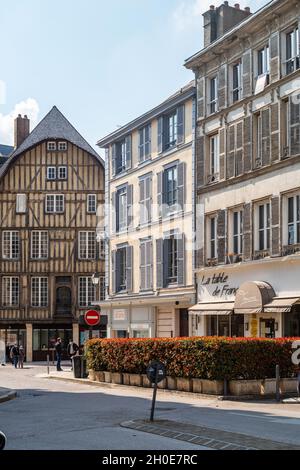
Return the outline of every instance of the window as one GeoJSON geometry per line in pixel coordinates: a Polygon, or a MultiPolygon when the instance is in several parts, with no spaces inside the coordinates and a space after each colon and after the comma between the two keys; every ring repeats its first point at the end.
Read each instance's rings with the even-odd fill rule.
{"type": "Polygon", "coordinates": [[[234,212],[233,213],[233,251],[235,255],[239,255],[243,253],[243,210],[239,210],[234,212]]]}
{"type": "Polygon", "coordinates": [[[92,306],[92,303],[96,301],[96,294],[95,296],[96,291],[95,287],[92,282],[92,278],[90,277],[80,277],[79,280],[79,307],[87,307],[92,306]]]}
{"type": "Polygon", "coordinates": [[[175,111],[167,117],[167,134],[166,147],[169,148],[176,146],[177,142],[177,111],[175,111]]]}
{"type": "Polygon", "coordinates": [[[299,31],[297,26],[295,29],[289,32],[286,36],[286,74],[290,74],[299,69],[300,65],[300,61],[299,57],[300,53],[299,42],[299,31]]]}
{"type": "Polygon", "coordinates": [[[126,291],[127,289],[127,277],[126,273],[127,269],[126,270],[127,264],[127,251],[126,247],[117,250],[116,257],[116,291],[119,292],[126,291]]]}
{"type": "Polygon", "coordinates": [[[101,301],[105,300],[106,296],[106,287],[105,276],[101,276],[100,278],[100,282],[99,286],[100,290],[100,299],[101,301]]]}
{"type": "Polygon", "coordinates": [[[217,219],[214,215],[214,217],[209,218],[209,258],[214,260],[217,256],[217,219]]]}
{"type": "Polygon", "coordinates": [[[148,175],[143,177],[140,179],[140,225],[142,225],[146,224],[150,222],[152,218],[151,205],[152,207],[152,175],[148,175]]]}
{"type": "Polygon", "coordinates": [[[144,127],[144,128],[140,129],[139,134],[139,162],[143,162],[150,158],[151,154],[151,125],[149,124],[144,127]]]}
{"type": "Polygon", "coordinates": [[[3,307],[18,307],[19,305],[19,296],[20,292],[19,279],[18,277],[3,277],[2,280],[2,301],[3,307]]]}
{"type": "Polygon", "coordinates": [[[16,213],[19,214],[25,214],[27,211],[27,198],[26,194],[17,194],[16,201],[16,213]]]}
{"type": "Polygon", "coordinates": [[[217,134],[211,137],[210,138],[210,171],[209,182],[213,182],[219,179],[220,164],[219,147],[219,135],[217,134]]]}
{"type": "Polygon", "coordinates": [[[39,307],[44,308],[48,306],[48,278],[44,277],[34,277],[31,281],[31,301],[32,307],[36,307],[35,308],[39,307]]]}
{"type": "Polygon", "coordinates": [[[242,66],[241,62],[237,62],[239,63],[234,64],[232,70],[232,82],[233,86],[232,91],[232,99],[233,103],[239,101],[241,98],[241,93],[242,89],[241,84],[242,83],[241,78],[241,70],[242,66]]]}
{"type": "Polygon", "coordinates": [[[63,166],[59,166],[61,167],[58,167],[58,179],[61,180],[66,180],[67,178],[67,167],[63,166]]]}
{"type": "Polygon", "coordinates": [[[47,195],[46,198],[46,212],[49,213],[63,213],[64,211],[64,195],[47,195]]]}
{"type": "Polygon", "coordinates": [[[167,248],[168,269],[167,278],[167,282],[168,284],[172,284],[177,283],[178,275],[178,254],[177,239],[175,236],[171,236],[170,238],[166,240],[167,248]]]}
{"type": "Polygon", "coordinates": [[[116,209],[117,223],[117,227],[116,227],[118,232],[127,229],[127,189],[126,187],[117,191],[117,205],[116,209]]]}
{"type": "Polygon", "coordinates": [[[48,167],[47,170],[47,179],[50,180],[56,180],[56,167],[48,167]]]}
{"type": "Polygon", "coordinates": [[[269,74],[270,64],[270,56],[269,45],[268,45],[258,51],[258,76],[269,74]]]}
{"type": "Polygon", "coordinates": [[[258,245],[259,251],[266,251],[270,249],[270,203],[266,203],[258,206],[258,224],[259,240],[258,245]]]}
{"type": "Polygon", "coordinates": [[[56,141],[55,143],[54,141],[52,142],[53,141],[47,143],[47,150],[50,151],[56,151],[57,149],[56,141]]]}
{"type": "Polygon", "coordinates": [[[255,145],[254,149],[255,161],[255,167],[257,168],[261,166],[262,166],[262,118],[261,113],[258,113],[254,115],[254,135],[255,145]]]}
{"type": "Polygon", "coordinates": [[[97,196],[94,194],[89,194],[87,197],[87,212],[93,214],[95,214],[97,211],[97,196]]]}
{"type": "Polygon", "coordinates": [[[293,197],[288,198],[288,245],[300,244],[300,196],[298,195],[293,197]]]}
{"type": "Polygon", "coordinates": [[[79,259],[90,260],[94,260],[96,257],[96,236],[95,232],[79,232],[79,259]]]}
{"type": "Polygon", "coordinates": [[[217,77],[213,77],[215,78],[210,79],[210,92],[209,94],[210,98],[209,109],[209,113],[212,114],[216,112],[217,110],[217,77]]]}
{"type": "Polygon", "coordinates": [[[175,166],[165,170],[164,175],[164,199],[165,197],[164,203],[170,207],[171,207],[177,204],[178,200],[178,173],[177,166],[175,166]]]}
{"type": "Polygon", "coordinates": [[[152,261],[152,254],[153,246],[151,237],[140,241],[140,284],[141,290],[148,290],[152,289],[153,285],[152,278],[152,268],[153,270],[152,261]]]}
{"type": "Polygon", "coordinates": [[[33,231],[31,235],[31,258],[34,259],[47,259],[48,257],[48,232],[44,231],[33,231]]]}
{"type": "Polygon", "coordinates": [[[58,145],[58,150],[61,151],[67,151],[67,142],[59,142],[58,145]]]}
{"type": "Polygon", "coordinates": [[[3,231],[2,246],[2,253],[3,259],[11,260],[15,260],[19,259],[20,255],[20,245],[19,232],[15,231],[5,231],[4,233],[3,231]]]}

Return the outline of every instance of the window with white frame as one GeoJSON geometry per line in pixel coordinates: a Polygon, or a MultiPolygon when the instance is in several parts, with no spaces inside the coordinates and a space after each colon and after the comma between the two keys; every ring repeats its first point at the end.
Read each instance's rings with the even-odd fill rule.
{"type": "Polygon", "coordinates": [[[51,141],[47,142],[47,150],[50,151],[56,151],[57,149],[57,145],[55,141],[51,141]]]}
{"type": "Polygon", "coordinates": [[[67,151],[67,142],[59,142],[58,145],[58,150],[61,151],[67,151]]]}
{"type": "Polygon", "coordinates": [[[266,202],[258,205],[257,208],[258,214],[257,212],[258,220],[258,251],[268,251],[270,248],[270,203],[266,202]]]}
{"type": "Polygon", "coordinates": [[[299,69],[300,65],[300,56],[299,35],[299,31],[298,26],[286,34],[286,73],[287,75],[299,69]]]}
{"type": "Polygon", "coordinates": [[[47,170],[47,179],[50,180],[56,180],[56,167],[48,167],[47,170]]]}
{"type": "Polygon", "coordinates": [[[92,277],[80,277],[79,280],[79,307],[87,307],[92,306],[92,303],[96,301],[96,299],[95,292],[96,292],[94,284],[92,282],[92,277]]]}
{"type": "Polygon", "coordinates": [[[216,216],[212,216],[208,218],[208,258],[211,259],[215,259],[217,256],[217,218],[216,216]]]}
{"type": "Polygon", "coordinates": [[[232,102],[234,103],[240,100],[241,99],[242,87],[242,65],[241,61],[236,62],[232,67],[232,102]]]}
{"type": "Polygon", "coordinates": [[[83,260],[94,260],[96,257],[96,234],[93,230],[88,232],[79,232],[79,258],[83,260]]]}
{"type": "Polygon", "coordinates": [[[236,255],[241,255],[243,252],[243,210],[239,210],[233,211],[232,215],[233,233],[233,253],[236,255]]]}
{"type": "Polygon", "coordinates": [[[48,306],[48,278],[44,277],[33,277],[31,280],[31,303],[32,307],[37,308],[44,308],[48,306]]]}
{"type": "Polygon", "coordinates": [[[67,178],[67,167],[65,166],[62,166],[58,167],[57,171],[58,175],[57,176],[59,180],[66,180],[67,178]]]}
{"type": "Polygon", "coordinates": [[[300,244],[300,195],[296,195],[288,198],[288,245],[300,244]]]}
{"type": "Polygon", "coordinates": [[[218,89],[217,91],[218,82],[217,77],[214,77],[209,80],[209,96],[210,100],[209,105],[209,113],[212,114],[216,112],[217,112],[218,104],[218,89]]]}
{"type": "Polygon", "coordinates": [[[4,231],[2,235],[2,255],[3,259],[11,260],[15,260],[19,259],[20,255],[20,239],[19,232],[15,231],[4,231]]]}
{"type": "Polygon", "coordinates": [[[220,162],[219,141],[219,134],[216,134],[210,137],[210,171],[209,182],[213,182],[219,180],[220,162]]]}
{"type": "Polygon", "coordinates": [[[87,197],[87,212],[93,214],[95,214],[97,211],[97,198],[96,194],[89,194],[87,197]]]}
{"type": "Polygon", "coordinates": [[[63,213],[64,211],[64,195],[47,195],[46,198],[46,212],[49,213],[63,213]]]}
{"type": "Polygon", "coordinates": [[[19,305],[20,288],[19,279],[18,277],[3,277],[2,280],[2,306],[5,307],[18,307],[19,305]]]}
{"type": "Polygon", "coordinates": [[[266,46],[257,51],[258,62],[257,67],[258,65],[258,76],[266,75],[269,74],[270,68],[270,52],[269,45],[266,45],[266,46]]]}
{"type": "Polygon", "coordinates": [[[143,162],[150,158],[151,154],[151,124],[146,125],[146,126],[139,130],[139,162],[143,162]]]}
{"type": "Polygon", "coordinates": [[[31,258],[36,260],[41,259],[47,259],[48,257],[48,232],[46,231],[33,231],[31,235],[31,258]]]}
{"type": "Polygon", "coordinates": [[[116,227],[118,232],[127,229],[128,223],[127,217],[128,212],[127,201],[127,187],[118,190],[117,193],[117,197],[116,218],[116,227]]]}

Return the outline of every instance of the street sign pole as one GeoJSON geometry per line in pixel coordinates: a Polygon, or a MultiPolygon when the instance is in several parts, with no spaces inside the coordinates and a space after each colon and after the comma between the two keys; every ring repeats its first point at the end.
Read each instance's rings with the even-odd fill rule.
{"type": "Polygon", "coordinates": [[[89,329],[89,340],[93,339],[93,327],[90,326],[89,329]]]}
{"type": "Polygon", "coordinates": [[[152,404],[150,420],[152,423],[154,420],[154,416],[156,400],[158,385],[158,373],[159,369],[158,366],[156,366],[155,379],[153,394],[152,404]]]}

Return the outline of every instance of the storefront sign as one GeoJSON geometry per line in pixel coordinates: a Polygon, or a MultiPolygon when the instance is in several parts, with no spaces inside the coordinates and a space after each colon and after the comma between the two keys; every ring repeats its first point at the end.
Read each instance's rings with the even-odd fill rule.
{"type": "Polygon", "coordinates": [[[144,331],[149,329],[149,325],[147,324],[131,324],[131,329],[134,330],[139,330],[144,331]]]}
{"type": "Polygon", "coordinates": [[[128,311],[126,310],[114,310],[113,313],[113,321],[116,322],[120,322],[118,321],[124,322],[128,320],[128,311]]]}
{"type": "Polygon", "coordinates": [[[235,296],[238,290],[238,287],[233,287],[230,285],[229,276],[224,273],[216,273],[211,276],[202,276],[202,279],[200,281],[200,287],[209,289],[211,296],[217,298],[226,298],[230,297],[235,296]]]}

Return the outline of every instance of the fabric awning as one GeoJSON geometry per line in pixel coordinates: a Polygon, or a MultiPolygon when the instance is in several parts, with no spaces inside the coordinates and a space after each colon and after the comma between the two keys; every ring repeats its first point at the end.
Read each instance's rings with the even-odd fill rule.
{"type": "Polygon", "coordinates": [[[298,303],[300,303],[300,298],[274,298],[270,303],[265,305],[264,310],[265,313],[287,313],[291,311],[293,306],[298,303]]]}
{"type": "Polygon", "coordinates": [[[232,302],[226,302],[224,303],[219,303],[197,304],[189,309],[190,314],[206,316],[210,315],[227,316],[233,314],[234,303],[232,302]]]}

